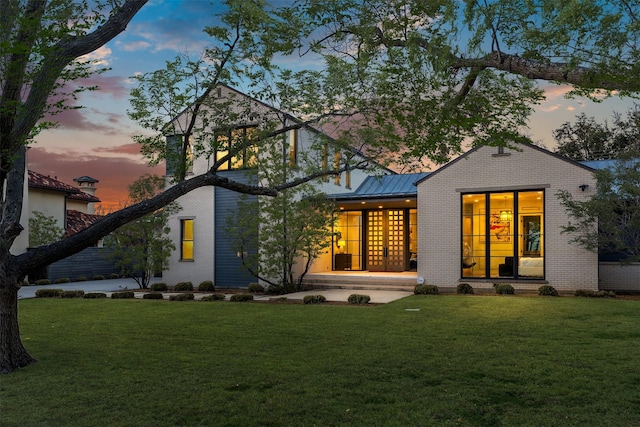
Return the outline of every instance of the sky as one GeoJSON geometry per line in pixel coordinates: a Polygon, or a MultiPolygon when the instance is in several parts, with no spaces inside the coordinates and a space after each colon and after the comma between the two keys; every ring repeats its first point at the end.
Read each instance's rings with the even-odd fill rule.
{"type": "MultiPolygon", "coordinates": [[[[184,52],[198,53],[206,45],[207,37],[202,31],[206,24],[211,24],[219,10],[208,0],[150,0],[129,24],[125,32],[91,55],[111,70],[92,78],[91,82],[99,86],[100,90],[81,94],[77,103],[85,108],[66,111],[56,116],[59,126],[41,133],[29,151],[29,169],[54,177],[69,184],[74,184],[73,179],[85,175],[98,179],[96,196],[102,200],[102,211],[108,212],[122,207],[126,201],[129,185],[145,173],[164,174],[164,166],[148,167],[131,136],[143,132],[126,114],[129,107],[129,92],[135,86],[129,77],[141,73],[151,72],[163,67],[165,62],[184,52]]],[[[544,83],[547,100],[537,107],[530,120],[530,137],[550,149],[556,145],[551,132],[566,122],[574,122],[576,115],[583,113],[600,121],[611,120],[614,112],[625,113],[634,103],[628,99],[611,98],[598,103],[582,99],[567,99],[563,96],[569,91],[569,87],[544,83]]]]}

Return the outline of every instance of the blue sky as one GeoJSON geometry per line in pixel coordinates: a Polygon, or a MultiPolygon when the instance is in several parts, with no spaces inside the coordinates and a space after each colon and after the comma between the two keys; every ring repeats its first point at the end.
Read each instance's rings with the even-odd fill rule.
{"type": "MultiPolygon", "coordinates": [[[[105,208],[113,210],[125,202],[128,185],[145,173],[163,174],[163,168],[147,168],[131,136],[142,131],[127,116],[129,92],[133,86],[129,77],[135,74],[150,72],[163,67],[165,61],[181,53],[190,52],[195,55],[207,44],[207,37],[201,30],[212,23],[220,9],[207,0],[151,0],[132,21],[124,33],[91,56],[112,69],[94,79],[100,87],[100,91],[83,94],[78,102],[86,108],[66,112],[57,117],[60,123],[59,128],[46,131],[39,135],[29,154],[30,168],[72,184],[73,178],[86,175],[99,179],[97,195],[102,199],[105,208]]],[[[625,113],[634,103],[628,99],[611,98],[598,103],[582,99],[565,99],[563,95],[569,91],[568,87],[544,83],[547,99],[536,110],[530,121],[530,136],[550,148],[555,144],[551,132],[581,113],[603,120],[611,120],[614,111],[625,113]]]]}

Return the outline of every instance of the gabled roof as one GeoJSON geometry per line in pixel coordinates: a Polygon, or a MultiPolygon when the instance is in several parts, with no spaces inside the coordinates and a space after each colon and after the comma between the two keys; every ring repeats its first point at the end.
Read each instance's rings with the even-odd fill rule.
{"type": "Polygon", "coordinates": [[[31,187],[64,192],[72,194],[80,193],[81,191],[77,188],[62,182],[54,178],[47,176],[41,174],[31,170],[28,170],[28,183],[29,187],[31,187]]]}
{"type": "Polygon", "coordinates": [[[354,192],[329,195],[327,197],[333,200],[347,200],[370,199],[416,197],[417,191],[416,183],[420,180],[429,175],[429,172],[419,172],[421,173],[401,174],[397,174],[378,176],[369,176],[363,182],[354,192]]]}
{"type": "Polygon", "coordinates": [[[65,233],[66,237],[73,235],[79,232],[93,224],[104,216],[99,215],[91,214],[84,213],[76,210],[67,210],[66,213],[67,223],[67,227],[65,233]]]}
{"type": "MultiPolygon", "coordinates": [[[[573,165],[592,171],[595,169],[590,166],[583,163],[585,162],[578,162],[558,154],[532,144],[516,144],[513,146],[524,146],[541,152],[564,161],[573,165]]],[[[472,153],[480,149],[489,146],[483,145],[474,148],[464,153],[458,157],[447,163],[427,176],[420,179],[415,185],[419,184],[430,177],[451,166],[470,155],[472,153]]]]}

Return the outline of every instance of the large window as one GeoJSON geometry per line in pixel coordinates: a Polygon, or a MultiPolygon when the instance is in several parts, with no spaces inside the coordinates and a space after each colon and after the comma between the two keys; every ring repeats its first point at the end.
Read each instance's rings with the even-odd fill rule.
{"type": "Polygon", "coordinates": [[[527,190],[521,191],[473,193],[462,195],[462,210],[461,263],[462,277],[493,278],[540,279],[544,277],[544,190],[527,190]]]}
{"type": "Polygon", "coordinates": [[[217,147],[215,158],[216,162],[224,159],[224,163],[219,166],[218,170],[241,169],[255,167],[257,164],[257,147],[250,142],[255,139],[257,131],[257,127],[246,127],[218,132],[216,137],[217,147]],[[225,159],[231,150],[238,150],[235,155],[225,159]]]}
{"type": "Polygon", "coordinates": [[[338,220],[334,229],[334,269],[341,269],[335,263],[348,256],[349,264],[348,269],[355,270],[362,270],[363,216],[361,211],[349,211],[340,213],[338,220]]]}
{"type": "Polygon", "coordinates": [[[181,260],[184,261],[194,261],[194,219],[181,219],[181,260]]]}

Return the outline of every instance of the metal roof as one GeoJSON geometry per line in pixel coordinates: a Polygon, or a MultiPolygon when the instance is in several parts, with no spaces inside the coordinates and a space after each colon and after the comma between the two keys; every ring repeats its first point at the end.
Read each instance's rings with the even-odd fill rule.
{"type": "Polygon", "coordinates": [[[428,175],[429,171],[420,173],[402,174],[397,174],[367,177],[359,187],[353,192],[328,195],[329,198],[335,200],[348,200],[378,198],[413,197],[417,196],[417,191],[416,182],[428,175]]]}

